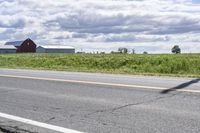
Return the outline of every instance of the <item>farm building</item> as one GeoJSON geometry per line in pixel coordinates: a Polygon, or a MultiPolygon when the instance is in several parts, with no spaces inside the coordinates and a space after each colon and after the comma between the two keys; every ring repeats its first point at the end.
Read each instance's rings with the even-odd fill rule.
{"type": "Polygon", "coordinates": [[[0,45],[0,54],[12,53],[16,53],[16,47],[15,46],[11,46],[7,45],[9,46],[4,45],[0,45]]]}
{"type": "Polygon", "coordinates": [[[75,53],[75,48],[70,46],[58,45],[48,45],[44,46],[41,46],[37,47],[37,48],[36,52],[39,53],[75,53]]]}
{"type": "Polygon", "coordinates": [[[16,53],[35,53],[36,51],[36,47],[37,47],[35,43],[30,39],[29,38],[23,41],[19,41],[9,42],[5,43],[6,46],[12,46],[16,47],[16,53]]]}

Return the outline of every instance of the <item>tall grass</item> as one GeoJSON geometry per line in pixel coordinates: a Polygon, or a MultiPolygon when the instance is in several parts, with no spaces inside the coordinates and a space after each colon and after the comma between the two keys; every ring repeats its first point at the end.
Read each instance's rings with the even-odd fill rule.
{"type": "Polygon", "coordinates": [[[132,74],[145,74],[158,75],[162,74],[167,75],[171,75],[196,76],[196,77],[200,76],[200,54],[182,54],[178,55],[162,54],[158,55],[146,54],[142,55],[142,54],[129,55],[121,54],[6,54],[2,54],[0,57],[0,68],[20,68],[35,69],[58,70],[72,71],[95,72],[115,73],[132,74]]]}

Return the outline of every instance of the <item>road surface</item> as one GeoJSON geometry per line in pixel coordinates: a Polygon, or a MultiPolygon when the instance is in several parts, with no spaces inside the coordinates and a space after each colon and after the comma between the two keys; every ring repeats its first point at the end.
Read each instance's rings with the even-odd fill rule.
{"type": "Polygon", "coordinates": [[[0,132],[17,133],[42,133],[71,132],[78,133],[82,132],[93,133],[200,133],[200,79],[186,78],[155,77],[141,76],[112,75],[110,74],[96,74],[82,73],[43,71],[22,70],[0,69],[0,132]]]}

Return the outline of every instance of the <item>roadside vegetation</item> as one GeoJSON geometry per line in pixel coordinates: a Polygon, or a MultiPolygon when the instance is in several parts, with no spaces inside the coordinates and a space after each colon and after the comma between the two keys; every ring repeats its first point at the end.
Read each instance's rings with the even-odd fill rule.
{"type": "Polygon", "coordinates": [[[154,75],[164,75],[181,76],[200,77],[200,54],[159,54],[161,55],[153,54],[0,54],[0,67],[3,68],[33,69],[52,70],[68,71],[89,72],[107,73],[124,74],[131,74],[154,75]]]}

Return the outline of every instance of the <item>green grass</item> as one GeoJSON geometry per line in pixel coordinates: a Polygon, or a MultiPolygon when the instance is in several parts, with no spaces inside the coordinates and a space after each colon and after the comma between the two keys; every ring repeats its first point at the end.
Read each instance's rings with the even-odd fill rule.
{"type": "Polygon", "coordinates": [[[31,69],[54,70],[64,71],[93,72],[104,73],[127,74],[131,74],[154,75],[164,75],[179,76],[200,77],[200,54],[178,54],[180,55],[162,54],[158,55],[148,54],[147,55],[143,54],[128,55],[122,54],[0,54],[0,68],[10,68],[31,69]]]}

